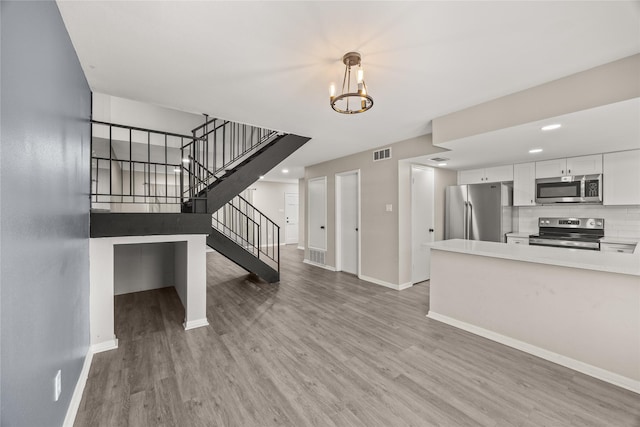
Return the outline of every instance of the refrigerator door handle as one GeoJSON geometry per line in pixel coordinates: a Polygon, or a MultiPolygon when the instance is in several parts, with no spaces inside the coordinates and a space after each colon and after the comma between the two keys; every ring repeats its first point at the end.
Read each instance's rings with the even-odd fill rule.
{"type": "Polygon", "coordinates": [[[472,238],[472,234],[471,232],[473,224],[472,220],[473,216],[473,206],[471,202],[468,202],[468,207],[467,222],[468,220],[467,229],[467,239],[471,239],[472,238]]]}
{"type": "Polygon", "coordinates": [[[466,201],[464,202],[463,223],[463,237],[466,241],[468,238],[468,204],[470,204],[466,201]]]}

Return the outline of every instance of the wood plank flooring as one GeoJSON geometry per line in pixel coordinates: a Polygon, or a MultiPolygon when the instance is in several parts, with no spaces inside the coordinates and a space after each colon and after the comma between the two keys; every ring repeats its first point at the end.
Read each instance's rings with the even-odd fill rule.
{"type": "Polygon", "coordinates": [[[290,246],[283,248],[281,283],[272,285],[248,277],[244,271],[216,253],[207,254],[207,315],[211,326],[187,331],[182,328],[184,310],[173,288],[116,296],[116,332],[120,348],[95,355],[75,426],[370,426],[640,426],[640,396],[527,354],[426,318],[429,299],[428,281],[400,292],[361,281],[352,275],[332,272],[302,264],[302,252],[290,246]]]}

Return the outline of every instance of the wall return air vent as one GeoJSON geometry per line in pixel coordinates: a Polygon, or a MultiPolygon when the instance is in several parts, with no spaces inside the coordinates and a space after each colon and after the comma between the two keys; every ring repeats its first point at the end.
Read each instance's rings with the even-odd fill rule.
{"type": "Polygon", "coordinates": [[[389,147],[390,148],[386,148],[379,150],[373,152],[373,161],[378,161],[385,160],[391,158],[391,148],[389,147]]]}

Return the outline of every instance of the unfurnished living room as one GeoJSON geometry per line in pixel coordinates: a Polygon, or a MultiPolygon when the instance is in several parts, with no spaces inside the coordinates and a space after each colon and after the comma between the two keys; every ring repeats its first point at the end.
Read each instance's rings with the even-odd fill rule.
{"type": "Polygon", "coordinates": [[[0,419],[1,427],[190,426],[425,426],[575,426],[640,427],[640,1],[203,1],[1,0],[0,5],[0,419]]]}

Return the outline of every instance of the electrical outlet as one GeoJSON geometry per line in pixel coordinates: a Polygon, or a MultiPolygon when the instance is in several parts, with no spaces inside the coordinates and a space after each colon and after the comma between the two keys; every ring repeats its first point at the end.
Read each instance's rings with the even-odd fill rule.
{"type": "Polygon", "coordinates": [[[58,401],[62,390],[61,379],[61,370],[58,370],[54,380],[54,401],[58,401]]]}

